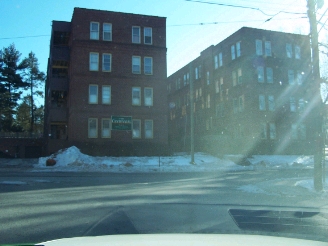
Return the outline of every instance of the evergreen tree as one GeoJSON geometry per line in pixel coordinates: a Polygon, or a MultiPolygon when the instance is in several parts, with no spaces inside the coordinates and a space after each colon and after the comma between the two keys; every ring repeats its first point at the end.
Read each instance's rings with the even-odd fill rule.
{"type": "Polygon", "coordinates": [[[43,97],[43,92],[39,88],[41,84],[45,81],[45,74],[42,72],[40,72],[39,67],[38,60],[33,52],[30,52],[27,58],[25,58],[25,61],[28,65],[24,73],[24,76],[29,86],[29,93],[30,101],[29,105],[33,105],[30,107],[31,111],[30,116],[31,114],[30,127],[30,132],[34,132],[35,114],[35,106],[34,102],[36,96],[41,97],[43,97]]]}
{"type": "Polygon", "coordinates": [[[14,44],[11,44],[9,47],[5,48],[1,51],[0,58],[0,131],[12,131],[13,123],[14,119],[13,115],[15,114],[15,108],[22,92],[22,89],[27,87],[29,85],[25,82],[24,82],[21,74],[27,66],[27,63],[25,59],[20,63],[20,58],[21,54],[16,49],[14,44]]]}

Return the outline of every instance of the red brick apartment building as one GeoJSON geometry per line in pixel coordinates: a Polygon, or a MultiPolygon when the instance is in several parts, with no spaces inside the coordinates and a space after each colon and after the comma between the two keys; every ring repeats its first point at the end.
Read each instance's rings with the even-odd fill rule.
{"type": "Polygon", "coordinates": [[[244,154],[261,153],[271,154],[284,153],[308,153],[314,145],[313,138],[313,113],[311,101],[314,96],[313,92],[314,88],[311,78],[311,60],[310,41],[308,36],[243,27],[239,30],[218,44],[210,46],[202,52],[200,56],[173,74],[168,79],[168,86],[170,111],[169,120],[169,142],[173,149],[188,150],[190,145],[190,82],[193,82],[195,133],[196,150],[207,151],[214,153],[240,153],[244,154]]]}
{"type": "Polygon", "coordinates": [[[154,155],[165,154],[168,146],[168,126],[166,81],[167,77],[166,60],[166,18],[160,17],[79,8],[75,8],[73,14],[71,22],[53,21],[48,66],[48,76],[46,84],[45,117],[45,133],[47,140],[47,153],[53,153],[62,148],[74,145],[80,148],[82,152],[93,155],[154,155]]]}

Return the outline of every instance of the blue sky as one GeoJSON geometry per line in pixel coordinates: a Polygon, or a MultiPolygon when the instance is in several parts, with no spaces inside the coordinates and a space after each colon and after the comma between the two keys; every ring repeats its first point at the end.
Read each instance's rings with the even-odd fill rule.
{"type": "MultiPolygon", "coordinates": [[[[13,42],[21,53],[23,58],[32,50],[38,57],[41,71],[46,72],[52,20],[70,21],[74,7],[88,8],[167,17],[167,54],[168,76],[198,56],[202,50],[213,44],[215,45],[239,29],[244,26],[303,34],[309,34],[308,18],[299,18],[307,15],[277,13],[281,11],[307,13],[306,0],[210,0],[206,2],[241,6],[249,8],[221,6],[223,5],[201,3],[194,0],[189,1],[181,0],[145,0],[141,1],[133,0],[57,0],[53,1],[47,0],[0,0],[1,11],[0,20],[0,48],[7,47],[13,42]],[[264,22],[274,14],[278,14],[269,21],[264,22]]],[[[325,40],[327,31],[323,29],[320,34],[321,38],[325,40]]],[[[328,8],[328,2],[319,12],[323,13],[328,8]]],[[[328,13],[323,19],[323,23],[328,17],[328,13]]],[[[198,0],[203,2],[207,0],[198,0]]]]}

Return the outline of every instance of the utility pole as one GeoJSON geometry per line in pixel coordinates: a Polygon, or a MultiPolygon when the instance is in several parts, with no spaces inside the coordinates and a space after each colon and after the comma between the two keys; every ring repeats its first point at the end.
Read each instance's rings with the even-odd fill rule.
{"type": "Polygon", "coordinates": [[[190,82],[190,120],[190,133],[191,151],[191,164],[195,164],[194,157],[194,95],[193,74],[191,62],[189,66],[190,72],[190,76],[189,74],[190,82]]]}
{"type": "Polygon", "coordinates": [[[319,59],[318,38],[317,25],[315,4],[315,0],[308,0],[308,16],[310,24],[310,36],[311,40],[312,60],[312,73],[313,85],[315,89],[314,94],[314,99],[316,103],[315,113],[315,117],[313,120],[315,129],[315,135],[314,162],[314,187],[316,191],[322,191],[323,187],[322,181],[323,179],[323,151],[324,146],[322,127],[323,119],[322,115],[323,109],[323,105],[321,101],[320,92],[320,76],[319,59]]]}

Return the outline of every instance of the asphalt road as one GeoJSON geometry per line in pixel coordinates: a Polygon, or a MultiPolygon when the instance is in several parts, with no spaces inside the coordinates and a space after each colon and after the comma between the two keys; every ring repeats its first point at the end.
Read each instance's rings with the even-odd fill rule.
{"type": "Polygon", "coordinates": [[[269,235],[287,236],[327,241],[328,222],[328,198],[319,194],[308,192],[303,188],[294,186],[295,180],[312,178],[312,170],[271,170],[235,172],[201,173],[140,173],[136,174],[90,173],[42,173],[30,172],[29,168],[18,170],[9,168],[0,170],[0,243],[34,243],[66,237],[140,233],[254,233],[269,235]],[[276,226],[264,229],[263,224],[270,224],[274,220],[280,220],[281,214],[292,214],[292,218],[288,218],[287,226],[294,219],[294,224],[307,223],[305,227],[294,231],[296,227],[276,226]],[[239,188],[244,185],[261,183],[265,184],[271,181],[264,192],[249,193],[239,188]],[[256,227],[258,218],[264,217],[253,217],[254,211],[272,215],[269,223],[262,221],[260,227],[256,227]],[[243,226],[243,222],[251,220],[252,226],[243,226]],[[304,214],[312,216],[306,219],[304,214]],[[238,212],[245,216],[238,217],[238,212]]]}

